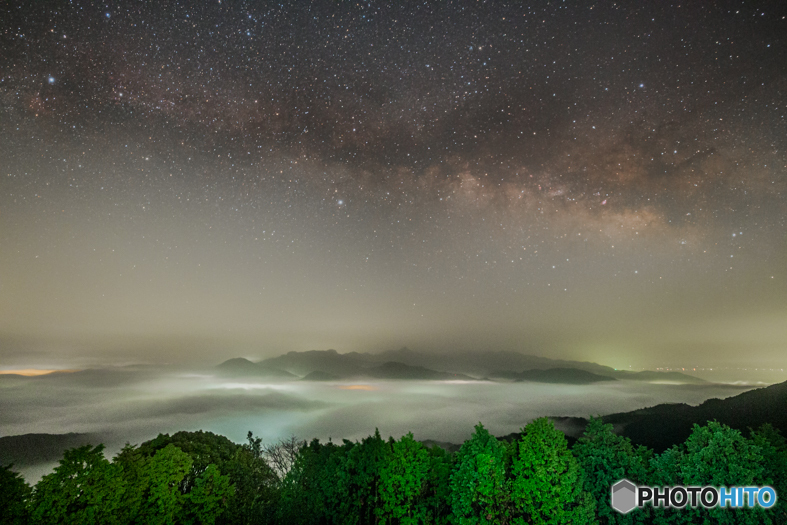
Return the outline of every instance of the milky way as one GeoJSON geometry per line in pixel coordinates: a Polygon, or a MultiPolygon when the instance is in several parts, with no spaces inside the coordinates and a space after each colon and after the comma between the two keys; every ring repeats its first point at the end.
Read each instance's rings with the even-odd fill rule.
{"type": "Polygon", "coordinates": [[[405,344],[422,349],[490,348],[593,360],[616,366],[755,362],[762,366],[787,365],[787,12],[781,2],[668,3],[506,2],[148,2],[16,2],[2,7],[0,69],[0,331],[4,358],[19,366],[70,366],[76,361],[146,361],[268,355],[279,351],[335,347],[341,351],[387,349],[405,344]]]}

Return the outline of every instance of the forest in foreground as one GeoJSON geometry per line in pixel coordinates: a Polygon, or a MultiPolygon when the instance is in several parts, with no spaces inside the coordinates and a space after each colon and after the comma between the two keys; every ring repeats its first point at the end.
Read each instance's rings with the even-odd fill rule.
{"type": "Polygon", "coordinates": [[[675,524],[694,523],[747,524],[787,524],[787,502],[780,500],[770,509],[757,508],[731,509],[655,509],[650,506],[622,515],[610,508],[610,487],[623,477],[639,485],[773,486],[778,494],[787,495],[787,443],[779,431],[767,424],[744,433],[717,422],[695,425],[688,439],[658,454],[613,433],[613,426],[591,417],[583,435],[570,447],[564,435],[545,417],[526,425],[517,438],[506,442],[493,436],[480,424],[455,454],[417,442],[412,434],[384,440],[378,432],[358,442],[300,442],[294,438],[266,446],[249,432],[246,444],[239,445],[222,436],[204,431],[163,434],[138,446],[127,445],[111,460],[106,459],[102,445],[67,449],[57,467],[32,487],[9,466],[0,467],[0,524],[14,524],[372,524],[675,524]]]}

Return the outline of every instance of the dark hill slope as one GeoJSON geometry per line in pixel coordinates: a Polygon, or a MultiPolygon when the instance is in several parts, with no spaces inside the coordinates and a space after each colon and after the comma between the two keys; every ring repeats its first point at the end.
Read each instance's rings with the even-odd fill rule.
{"type": "Polygon", "coordinates": [[[306,376],[312,372],[317,371],[325,372],[340,377],[358,375],[366,364],[375,364],[368,354],[351,353],[342,355],[334,350],[321,351],[313,350],[302,352],[292,352],[276,357],[263,360],[259,363],[264,366],[277,368],[301,376],[306,376]]]}
{"type": "MultiPolygon", "coordinates": [[[[293,352],[263,360],[258,365],[287,371],[300,376],[305,376],[315,371],[325,372],[339,377],[352,377],[366,374],[369,369],[391,362],[453,374],[464,374],[475,378],[486,377],[496,373],[529,370],[570,369],[581,370],[599,376],[621,379],[651,381],[658,380],[688,383],[703,383],[700,379],[675,372],[636,372],[617,370],[610,367],[588,362],[558,360],[512,352],[496,351],[481,351],[442,353],[418,352],[404,348],[397,350],[374,354],[352,352],[340,355],[336,350],[293,352]]],[[[587,384],[592,376],[586,376],[578,384],[587,384]]],[[[555,382],[573,382],[560,380],[555,382]]]]}
{"type": "Polygon", "coordinates": [[[97,434],[89,434],[69,433],[67,434],[30,434],[0,437],[0,465],[5,466],[9,464],[14,464],[15,468],[30,466],[50,462],[56,462],[61,459],[65,450],[89,444],[94,445],[104,442],[105,437],[97,434]]]}
{"type": "Polygon", "coordinates": [[[679,372],[671,371],[644,371],[636,372],[621,370],[616,370],[610,375],[616,378],[630,380],[654,382],[669,382],[695,384],[707,384],[707,381],[700,378],[679,372]]]}
{"type": "Polygon", "coordinates": [[[787,435],[787,382],[749,391],[723,400],[715,398],[706,401],[696,407],[684,404],[664,404],[624,413],[618,413],[604,416],[603,420],[614,425],[619,434],[629,437],[633,442],[647,446],[659,452],[685,440],[689,435],[695,423],[702,425],[709,421],[714,420],[745,432],[749,428],[756,428],[765,423],[770,423],[784,435],[787,435]]]}
{"type": "Polygon", "coordinates": [[[325,372],[319,371],[313,371],[301,379],[303,381],[333,381],[341,379],[339,376],[325,372]]]}
{"type": "Polygon", "coordinates": [[[607,381],[616,381],[611,377],[597,374],[584,370],[572,368],[550,368],[552,369],[534,370],[526,370],[522,372],[508,372],[502,371],[489,375],[493,378],[499,377],[516,381],[526,381],[546,383],[565,384],[574,384],[579,385],[607,381]]]}
{"type": "Polygon", "coordinates": [[[249,376],[273,378],[284,379],[295,379],[296,376],[284,370],[278,368],[255,363],[244,358],[233,358],[222,363],[217,366],[218,372],[224,375],[239,376],[249,376]]]}
{"type": "Polygon", "coordinates": [[[439,371],[457,372],[479,377],[484,377],[495,371],[517,371],[535,369],[568,368],[579,369],[602,375],[610,375],[616,371],[612,368],[594,363],[553,359],[508,351],[465,351],[434,353],[430,352],[418,352],[405,348],[397,350],[385,352],[374,357],[390,361],[400,362],[412,366],[420,366],[439,371]]]}
{"type": "Polygon", "coordinates": [[[381,365],[364,370],[364,375],[380,379],[415,380],[433,380],[470,379],[470,377],[460,374],[454,374],[446,372],[441,372],[418,366],[411,366],[397,362],[386,362],[381,365]]]}

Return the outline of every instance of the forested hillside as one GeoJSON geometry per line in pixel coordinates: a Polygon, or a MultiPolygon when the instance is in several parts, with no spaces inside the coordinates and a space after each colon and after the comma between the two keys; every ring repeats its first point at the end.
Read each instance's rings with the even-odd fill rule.
{"type": "Polygon", "coordinates": [[[0,468],[0,524],[94,523],[99,524],[447,524],[602,523],[606,524],[665,523],[787,523],[787,506],[782,499],[772,509],[637,509],[623,516],[609,507],[610,486],[623,476],[640,485],[772,485],[779,494],[787,494],[787,445],[781,434],[768,424],[746,434],[716,422],[694,427],[687,440],[659,454],[612,433],[612,425],[593,418],[572,448],[549,419],[541,418],[524,427],[518,439],[508,442],[495,438],[480,423],[455,454],[417,442],[411,434],[385,440],[378,432],[358,442],[298,442],[295,438],[266,446],[250,433],[243,446],[210,432],[179,432],[171,436],[164,434],[138,446],[128,445],[111,460],[105,458],[102,446],[84,446],[66,451],[57,468],[31,487],[9,467],[0,468]]]}

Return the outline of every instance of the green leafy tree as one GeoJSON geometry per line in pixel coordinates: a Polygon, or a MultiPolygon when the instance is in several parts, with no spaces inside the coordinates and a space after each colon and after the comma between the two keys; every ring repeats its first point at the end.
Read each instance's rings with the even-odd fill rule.
{"type": "Polygon", "coordinates": [[[434,446],[428,449],[429,461],[426,484],[423,498],[418,502],[422,510],[421,513],[426,516],[425,522],[435,524],[448,524],[451,513],[450,499],[451,495],[451,489],[450,482],[453,464],[453,458],[451,454],[439,446],[434,446]]]}
{"type": "Polygon", "coordinates": [[[175,519],[190,523],[200,515],[199,521],[214,520],[243,524],[263,522],[272,511],[275,477],[262,456],[260,441],[249,434],[249,445],[239,445],[220,435],[204,431],[188,432],[182,431],[172,435],[160,434],[154,439],[141,444],[138,448],[127,447],[115,458],[115,462],[123,464],[130,482],[134,481],[136,489],[131,499],[140,499],[139,512],[150,513],[155,506],[151,498],[164,498],[158,500],[159,504],[166,504],[175,512],[175,519]],[[178,495],[168,490],[165,498],[162,483],[152,486],[151,469],[156,469],[160,475],[178,477],[178,495]],[[180,464],[189,464],[187,471],[180,477],[180,464]],[[209,505],[210,509],[197,506],[196,501],[209,505]],[[161,464],[165,457],[168,464],[161,464]]]}
{"type": "Polygon", "coordinates": [[[185,497],[183,517],[180,521],[185,525],[213,525],[218,517],[226,510],[228,502],[235,489],[231,486],[229,477],[222,475],[214,464],[210,464],[195,482],[190,492],[185,497]]]}
{"type": "Polygon", "coordinates": [[[13,465],[0,466],[0,525],[22,525],[28,523],[30,515],[28,506],[32,491],[31,488],[25,481],[20,474],[12,470],[13,465]]]}
{"type": "Polygon", "coordinates": [[[338,507],[336,495],[337,467],[343,463],[342,458],[353,444],[347,443],[340,447],[332,443],[322,444],[315,438],[309,445],[300,448],[294,463],[282,482],[277,514],[278,522],[284,524],[301,525],[327,523],[333,523],[338,507]]]}
{"type": "Polygon", "coordinates": [[[355,524],[360,522],[361,511],[360,507],[365,502],[359,499],[356,489],[358,477],[354,465],[357,461],[357,452],[354,460],[350,458],[350,454],[359,445],[348,440],[343,440],[343,444],[333,448],[317,475],[318,494],[321,500],[315,507],[319,509],[319,515],[323,517],[326,523],[345,523],[355,524]]]}
{"type": "Polygon", "coordinates": [[[376,430],[374,435],[366,437],[359,443],[353,444],[345,442],[345,454],[335,454],[329,464],[329,477],[325,480],[335,485],[335,490],[325,487],[325,492],[331,504],[331,518],[333,522],[349,525],[374,523],[376,521],[375,512],[379,505],[379,486],[381,469],[388,462],[390,455],[390,448],[376,430]]]}
{"type": "Polygon", "coordinates": [[[787,441],[781,433],[770,424],[765,424],[752,433],[752,442],[761,449],[765,470],[764,474],[765,482],[771,484],[780,497],[775,505],[766,512],[775,524],[787,524],[787,441]]]}
{"type": "Polygon", "coordinates": [[[120,510],[124,503],[125,484],[119,468],[108,461],[103,454],[103,444],[93,447],[88,445],[65,451],[63,459],[53,473],[46,475],[35,485],[32,501],[32,521],[37,524],[110,524],[119,523],[120,510]]]}
{"type": "Polygon", "coordinates": [[[456,455],[456,460],[450,483],[451,489],[451,506],[455,519],[460,525],[491,524],[503,524],[509,522],[510,486],[506,476],[506,447],[493,436],[479,423],[470,439],[465,441],[456,455]]]}
{"type": "Polygon", "coordinates": [[[146,486],[139,515],[139,521],[151,525],[174,525],[181,516],[185,499],[180,489],[181,483],[191,468],[191,458],[174,445],[170,444],[156,452],[152,458],[146,462],[142,471],[142,477],[146,482],[146,486]]]}
{"type": "Polygon", "coordinates": [[[594,504],[591,495],[583,490],[584,480],[579,464],[568,449],[565,437],[548,418],[540,418],[527,425],[523,430],[523,435],[518,444],[518,453],[512,463],[512,483],[511,496],[516,515],[515,523],[575,524],[590,523],[594,521],[594,504]]]}
{"type": "Polygon", "coordinates": [[[232,458],[223,465],[222,473],[228,475],[234,488],[227,504],[227,511],[219,518],[218,522],[236,525],[248,525],[272,522],[276,512],[280,482],[273,471],[265,460],[260,438],[255,438],[250,431],[247,436],[247,443],[236,449],[232,458]]]}
{"type": "Polygon", "coordinates": [[[391,449],[389,460],[380,470],[379,490],[380,504],[375,514],[387,522],[391,519],[399,520],[401,525],[416,525],[425,521],[426,515],[425,509],[417,505],[425,489],[430,464],[428,452],[422,444],[414,440],[413,433],[408,433],[399,440],[390,442],[391,449]]]}
{"type": "Polygon", "coordinates": [[[584,475],[584,489],[594,497],[596,508],[596,515],[600,524],[626,525],[640,523],[649,523],[651,518],[648,511],[644,509],[624,515],[612,509],[610,505],[611,486],[623,477],[637,484],[645,484],[648,479],[648,469],[652,451],[644,447],[634,447],[629,439],[614,434],[612,425],[603,423],[601,419],[591,417],[582,437],[577,441],[572,450],[579,463],[584,475]]]}
{"type": "MultiPolygon", "coordinates": [[[[739,431],[714,421],[704,426],[695,425],[691,434],[684,443],[671,448],[651,460],[652,476],[651,485],[660,486],[682,485],[687,486],[757,486],[765,483],[765,466],[761,448],[743,436],[739,431]]],[[[667,524],[711,523],[723,525],[742,524],[771,524],[770,516],[763,509],[691,508],[687,507],[678,511],[674,509],[653,509],[654,523],[667,524]]]]}
{"type": "Polygon", "coordinates": [[[126,444],[121,451],[113,460],[113,464],[119,467],[125,488],[123,500],[123,505],[119,511],[118,519],[120,523],[136,523],[140,521],[140,515],[148,493],[150,480],[147,476],[148,464],[151,458],[141,453],[132,445],[126,444]]]}
{"type": "Polygon", "coordinates": [[[175,446],[191,458],[191,468],[182,481],[181,492],[186,493],[190,491],[192,485],[211,463],[216,465],[220,472],[224,473],[226,469],[226,464],[234,458],[236,453],[242,446],[232,442],[226,437],[205,431],[188,432],[183,431],[175,433],[171,436],[167,434],[160,434],[154,439],[141,444],[138,448],[139,453],[152,457],[159,451],[170,445],[175,446]]]}

